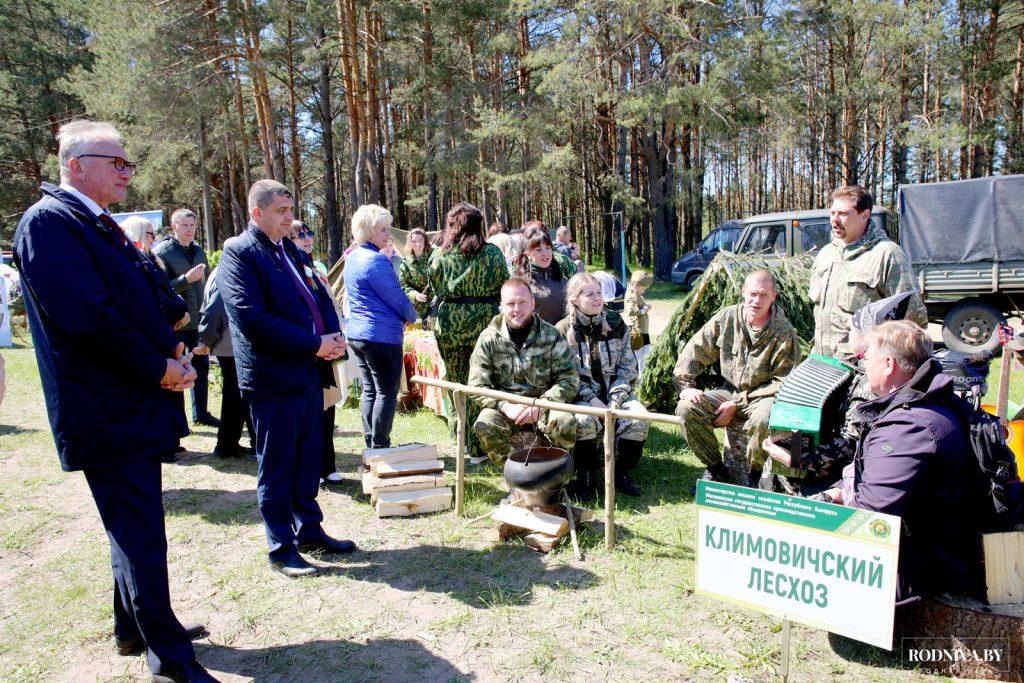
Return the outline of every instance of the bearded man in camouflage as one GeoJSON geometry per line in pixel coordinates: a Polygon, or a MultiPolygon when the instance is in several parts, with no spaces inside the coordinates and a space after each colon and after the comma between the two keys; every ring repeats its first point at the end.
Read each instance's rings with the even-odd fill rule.
{"type": "MultiPolygon", "coordinates": [[[[673,379],[680,398],[675,413],[679,415],[683,434],[692,451],[708,467],[702,478],[748,486],[757,486],[767,456],[761,443],[769,434],[768,422],[774,399],[783,379],[800,361],[799,339],[783,310],[776,304],[777,284],[770,271],[760,268],[747,275],[742,288],[743,303],[725,308],[713,317],[683,346],[674,369],[673,379]],[[725,386],[704,392],[695,386],[698,376],[717,363],[725,386]],[[722,454],[713,427],[726,427],[726,446],[722,454]]],[[[771,486],[767,475],[764,487],[771,486]]]]}
{"type": "MultiPolygon", "coordinates": [[[[555,328],[534,314],[535,300],[527,282],[513,278],[502,284],[500,297],[502,313],[492,319],[477,341],[470,360],[468,384],[473,387],[489,389],[570,404],[579,390],[579,375],[566,341],[555,328]]],[[[553,446],[571,450],[576,439],[576,420],[571,413],[544,410],[526,405],[502,401],[488,397],[475,396],[474,400],[483,408],[472,426],[485,453],[497,465],[502,466],[510,453],[510,444],[514,433],[531,429],[543,435],[553,446]]]]}
{"type": "Polygon", "coordinates": [[[814,262],[810,278],[809,295],[814,305],[815,333],[812,352],[837,358],[850,353],[849,342],[850,321],[853,314],[870,303],[905,292],[911,293],[905,318],[923,327],[927,326],[927,312],[918,292],[908,257],[899,245],[889,239],[880,226],[870,222],[873,198],[862,186],[842,186],[833,192],[830,216],[833,240],[821,250],[814,262]]]}

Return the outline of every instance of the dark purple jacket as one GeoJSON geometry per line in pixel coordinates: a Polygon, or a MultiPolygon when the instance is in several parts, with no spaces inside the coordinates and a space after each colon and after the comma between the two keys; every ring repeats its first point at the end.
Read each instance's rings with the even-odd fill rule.
{"type": "Polygon", "coordinates": [[[947,592],[978,593],[981,568],[980,537],[976,521],[978,478],[964,427],[962,403],[953,393],[953,379],[941,374],[941,367],[934,359],[923,365],[908,383],[891,394],[861,404],[858,409],[867,427],[858,445],[854,461],[854,500],[847,503],[858,508],[900,516],[903,520],[899,557],[897,601],[947,592]]]}

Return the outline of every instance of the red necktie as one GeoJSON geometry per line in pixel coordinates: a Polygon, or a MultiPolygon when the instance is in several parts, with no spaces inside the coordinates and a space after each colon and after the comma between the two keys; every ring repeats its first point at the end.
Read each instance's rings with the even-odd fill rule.
{"type": "Polygon", "coordinates": [[[123,246],[127,246],[129,242],[127,235],[117,222],[107,213],[101,213],[99,216],[99,220],[110,230],[112,234],[120,240],[123,246]]]}

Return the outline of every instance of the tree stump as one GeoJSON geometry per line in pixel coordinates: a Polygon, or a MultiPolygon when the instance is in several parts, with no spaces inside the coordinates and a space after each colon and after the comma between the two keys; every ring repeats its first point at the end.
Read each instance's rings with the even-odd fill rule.
{"type": "Polygon", "coordinates": [[[909,664],[919,663],[921,668],[933,673],[961,678],[1018,681],[1024,680],[1024,605],[988,605],[963,597],[943,596],[939,598],[925,600],[897,609],[894,636],[894,647],[902,650],[902,662],[909,664]],[[987,661],[986,651],[1000,650],[999,661],[987,661]],[[918,651],[917,657],[912,656],[912,648],[918,651]]]}

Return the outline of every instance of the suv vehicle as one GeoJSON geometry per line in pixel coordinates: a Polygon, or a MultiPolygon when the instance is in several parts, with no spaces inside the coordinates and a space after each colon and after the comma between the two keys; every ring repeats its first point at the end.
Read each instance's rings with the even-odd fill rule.
{"type": "Polygon", "coordinates": [[[685,254],[674,264],[671,274],[671,281],[675,284],[682,284],[689,288],[698,277],[703,273],[719,251],[734,251],[734,246],[744,227],[741,221],[731,220],[725,222],[706,236],[695,248],[685,254]]]}
{"type": "MultiPolygon", "coordinates": [[[[754,216],[740,221],[744,229],[733,250],[737,253],[761,254],[771,261],[776,257],[792,256],[819,250],[832,240],[829,209],[792,211],[754,216]]],[[[870,220],[891,235],[887,211],[881,207],[874,207],[870,220]]]]}

